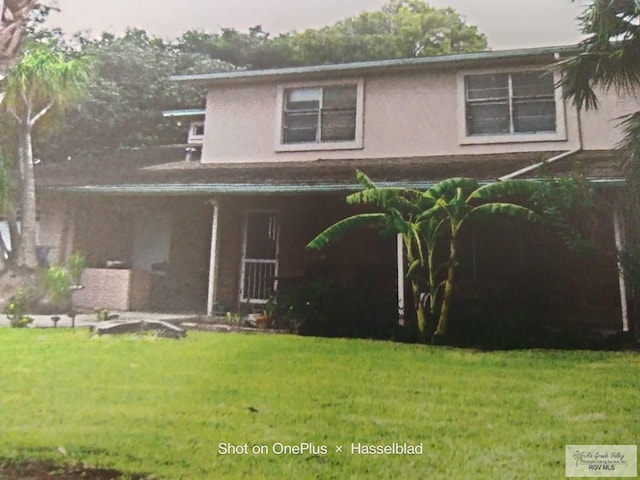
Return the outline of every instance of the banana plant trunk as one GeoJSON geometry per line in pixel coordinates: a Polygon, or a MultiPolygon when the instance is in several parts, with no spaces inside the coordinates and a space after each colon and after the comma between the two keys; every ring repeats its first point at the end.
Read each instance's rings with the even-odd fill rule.
{"type": "Polygon", "coordinates": [[[421,290],[419,282],[415,280],[411,280],[411,287],[415,313],[416,311],[418,329],[420,334],[423,338],[423,339],[427,338],[426,326],[427,322],[426,314],[423,303],[421,300],[421,290]]]}
{"type": "Polygon", "coordinates": [[[457,259],[457,251],[456,244],[457,242],[455,229],[451,235],[450,245],[450,249],[447,270],[447,276],[445,281],[442,302],[436,331],[434,336],[443,339],[447,334],[448,327],[451,309],[453,303],[453,299],[455,276],[455,270],[457,259]]]}

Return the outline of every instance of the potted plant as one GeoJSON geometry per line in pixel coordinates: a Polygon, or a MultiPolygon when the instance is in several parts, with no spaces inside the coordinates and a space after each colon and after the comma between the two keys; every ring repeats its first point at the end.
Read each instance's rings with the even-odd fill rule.
{"type": "Polygon", "coordinates": [[[261,314],[255,317],[256,324],[258,328],[265,329],[270,327],[272,323],[275,312],[276,303],[274,297],[270,297],[265,304],[263,310],[261,314]]]}

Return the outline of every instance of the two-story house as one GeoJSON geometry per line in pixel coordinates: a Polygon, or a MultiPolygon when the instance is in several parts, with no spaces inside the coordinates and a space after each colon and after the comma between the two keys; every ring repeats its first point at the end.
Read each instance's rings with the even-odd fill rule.
{"type": "Polygon", "coordinates": [[[578,112],[556,87],[560,73],[549,69],[557,60],[572,54],[571,46],[460,54],[431,57],[255,71],[239,71],[178,77],[174,80],[207,88],[206,110],[166,112],[189,125],[189,142],[185,145],[114,154],[107,158],[40,166],[37,176],[40,189],[40,243],[53,247],[49,260],[60,261],[73,250],[81,251],[89,260],[81,302],[114,308],[171,308],[213,312],[215,304],[264,303],[278,286],[297,281],[313,270],[328,272],[344,283],[364,275],[377,281],[381,289],[397,289],[397,241],[366,230],[356,232],[322,252],[307,251],[305,244],[328,225],[358,210],[344,202],[345,195],[358,189],[354,174],[359,168],[379,184],[423,188],[448,177],[471,177],[485,181],[516,177],[532,179],[579,172],[591,183],[602,211],[592,229],[595,238],[608,254],[604,261],[567,273],[563,281],[554,283],[544,269],[562,262],[561,251],[533,232],[521,235],[478,228],[468,234],[463,278],[470,284],[512,285],[520,278],[530,276],[527,288],[536,298],[548,297],[553,305],[597,302],[607,313],[611,327],[628,329],[624,283],[619,283],[615,249],[621,245],[622,220],[612,207],[624,184],[615,147],[621,138],[618,117],[639,107],[638,98],[621,98],[613,92],[602,92],[599,111],[578,112]]]}

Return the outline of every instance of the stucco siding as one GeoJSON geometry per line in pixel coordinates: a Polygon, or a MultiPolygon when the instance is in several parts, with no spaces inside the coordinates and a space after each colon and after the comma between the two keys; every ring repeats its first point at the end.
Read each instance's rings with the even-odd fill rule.
{"type": "MultiPolygon", "coordinates": [[[[400,72],[365,77],[363,82],[364,94],[363,111],[364,135],[362,148],[355,148],[328,150],[321,147],[310,151],[278,151],[278,119],[281,107],[278,101],[278,83],[244,84],[233,87],[214,87],[209,90],[206,123],[206,136],[203,149],[203,162],[253,162],[306,161],[319,159],[404,157],[438,155],[467,155],[512,152],[572,150],[579,147],[577,112],[571,102],[558,101],[557,138],[540,141],[540,136],[531,134],[517,141],[509,139],[483,144],[481,138],[470,142],[460,141],[464,134],[464,94],[461,90],[460,76],[467,73],[509,72],[514,69],[494,69],[459,70],[452,69],[400,72]]],[[[618,97],[615,91],[600,93],[601,107],[597,112],[582,112],[582,125],[584,147],[588,149],[608,149],[614,147],[621,137],[616,118],[621,114],[637,108],[639,103],[637,99],[618,97]]],[[[361,78],[351,77],[335,81],[353,81],[361,78]]],[[[301,85],[289,82],[279,86],[301,85]]],[[[302,85],[315,85],[313,80],[302,85]]],[[[521,65],[520,70],[528,68],[521,65]]]]}
{"type": "Polygon", "coordinates": [[[207,98],[207,111],[205,119],[205,137],[203,145],[203,162],[227,161],[232,162],[247,162],[265,159],[274,154],[274,131],[276,104],[276,88],[273,84],[249,89],[232,87],[209,91],[207,98]]]}
{"type": "Polygon", "coordinates": [[[582,113],[582,124],[583,128],[584,148],[597,150],[613,148],[618,146],[623,137],[623,131],[620,127],[621,117],[630,113],[640,110],[640,98],[621,94],[617,95],[614,88],[606,92],[601,91],[597,93],[599,102],[597,110],[589,110],[582,113]]]}

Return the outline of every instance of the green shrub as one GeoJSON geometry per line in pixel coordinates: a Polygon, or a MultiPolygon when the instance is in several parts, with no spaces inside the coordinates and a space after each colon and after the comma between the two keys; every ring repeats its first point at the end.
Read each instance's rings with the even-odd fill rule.
{"type": "Polygon", "coordinates": [[[70,300],[71,293],[70,290],[70,276],[65,267],[58,265],[52,265],[45,270],[42,279],[48,296],[52,303],[58,306],[65,306],[70,300]]]}
{"type": "Polygon", "coordinates": [[[33,318],[26,315],[26,311],[29,303],[29,295],[24,289],[18,289],[16,293],[11,296],[9,303],[5,311],[5,313],[10,322],[11,327],[18,328],[24,328],[33,322],[33,318]]]}
{"type": "Polygon", "coordinates": [[[71,306],[71,287],[78,284],[83,271],[86,267],[86,262],[83,256],[77,253],[73,253],[67,260],[64,265],[52,265],[45,270],[42,276],[42,282],[49,300],[58,307],[67,308],[71,306]]]}
{"type": "Polygon", "coordinates": [[[332,337],[391,338],[395,336],[396,325],[395,296],[381,292],[365,281],[355,282],[346,286],[341,285],[325,275],[317,275],[308,277],[288,288],[284,286],[279,291],[276,297],[276,315],[280,328],[284,322],[293,327],[299,334],[332,337]]]}

